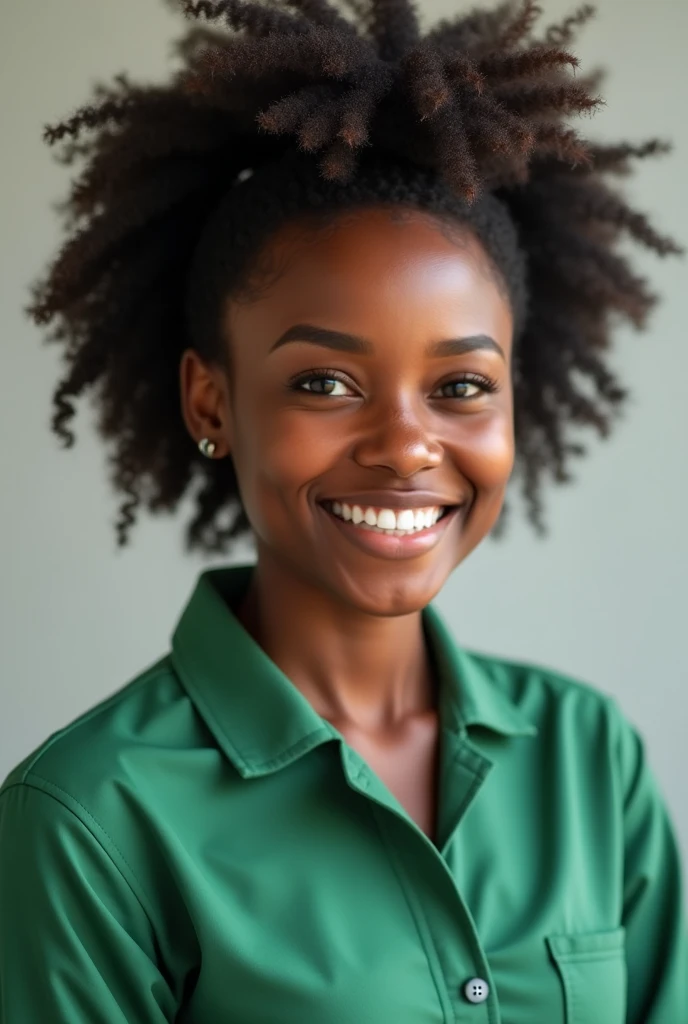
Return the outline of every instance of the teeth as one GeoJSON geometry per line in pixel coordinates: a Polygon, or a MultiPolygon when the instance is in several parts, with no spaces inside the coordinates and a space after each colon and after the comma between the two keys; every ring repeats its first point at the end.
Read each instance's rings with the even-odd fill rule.
{"type": "Polygon", "coordinates": [[[415,514],[413,510],[402,510],[397,516],[397,522],[396,526],[398,529],[415,530],[415,514]]]}
{"type": "Polygon", "coordinates": [[[413,523],[409,524],[402,522],[402,514],[395,515],[391,510],[380,510],[376,517],[376,522],[372,522],[367,519],[370,525],[376,525],[382,529],[407,529],[412,528],[413,523]]]}
{"type": "Polygon", "coordinates": [[[389,509],[382,509],[378,511],[371,508],[364,509],[357,505],[352,506],[335,501],[331,503],[331,509],[334,514],[346,521],[353,521],[354,524],[397,535],[415,532],[432,526],[436,523],[442,512],[442,508],[438,507],[423,509],[407,509],[396,511],[389,509]]]}

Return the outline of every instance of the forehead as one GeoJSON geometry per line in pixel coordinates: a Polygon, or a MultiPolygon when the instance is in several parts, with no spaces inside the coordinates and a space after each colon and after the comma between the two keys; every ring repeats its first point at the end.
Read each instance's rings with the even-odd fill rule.
{"type": "Polygon", "coordinates": [[[325,226],[306,219],[284,225],[265,245],[256,262],[258,288],[252,301],[229,304],[233,329],[264,330],[275,335],[295,322],[314,321],[372,334],[416,327],[423,332],[438,332],[447,337],[457,333],[489,333],[505,342],[512,326],[509,303],[483,247],[468,228],[413,209],[395,206],[358,209],[340,214],[325,226]]]}

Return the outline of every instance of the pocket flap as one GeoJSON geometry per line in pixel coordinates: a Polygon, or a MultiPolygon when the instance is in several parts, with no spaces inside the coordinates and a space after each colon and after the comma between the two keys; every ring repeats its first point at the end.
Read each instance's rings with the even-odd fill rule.
{"type": "Polygon", "coordinates": [[[590,959],[604,958],[625,950],[625,928],[621,926],[615,929],[596,932],[582,933],[572,933],[546,936],[546,941],[554,958],[567,960],[579,958],[590,959]]]}

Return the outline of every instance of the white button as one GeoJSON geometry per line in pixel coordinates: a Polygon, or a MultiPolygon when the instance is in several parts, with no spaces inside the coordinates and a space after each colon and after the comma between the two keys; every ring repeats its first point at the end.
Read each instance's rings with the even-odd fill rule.
{"type": "Polygon", "coordinates": [[[464,994],[469,1002],[474,1003],[482,1003],[488,998],[489,992],[489,986],[487,982],[480,978],[473,978],[464,985],[464,994]]]}

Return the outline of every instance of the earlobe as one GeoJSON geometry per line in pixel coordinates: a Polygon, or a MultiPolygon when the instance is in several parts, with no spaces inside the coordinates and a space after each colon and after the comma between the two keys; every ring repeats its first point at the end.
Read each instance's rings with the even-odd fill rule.
{"type": "Polygon", "coordinates": [[[231,410],[229,406],[230,397],[224,376],[219,368],[206,363],[194,349],[186,349],[182,355],[179,370],[180,397],[182,416],[188,432],[203,455],[209,458],[221,458],[227,454],[228,439],[222,436],[225,432],[224,423],[229,422],[231,410]]]}

